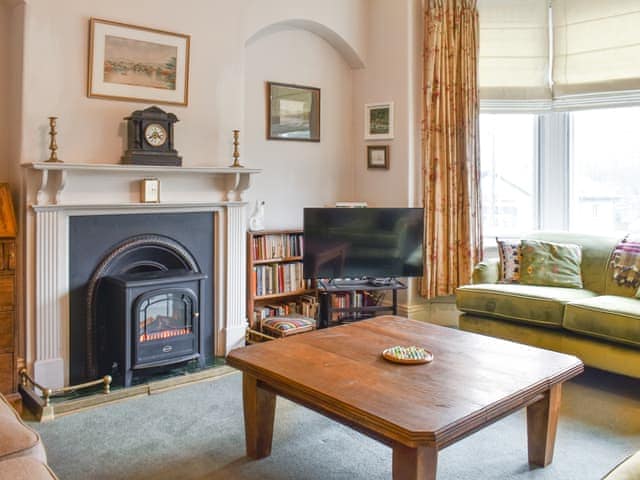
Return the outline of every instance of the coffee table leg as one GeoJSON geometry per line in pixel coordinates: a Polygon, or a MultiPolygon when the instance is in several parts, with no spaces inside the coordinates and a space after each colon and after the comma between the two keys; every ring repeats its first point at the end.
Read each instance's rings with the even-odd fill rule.
{"type": "Polygon", "coordinates": [[[414,448],[407,447],[403,445],[397,444],[393,447],[393,458],[392,462],[393,480],[436,480],[437,458],[437,451],[435,448],[426,446],[414,448]]]}
{"type": "Polygon", "coordinates": [[[554,446],[557,428],[557,424],[561,400],[561,384],[556,384],[547,391],[542,399],[528,406],[527,412],[528,453],[529,463],[544,467],[550,464],[553,458],[554,446]]]}
{"type": "Polygon", "coordinates": [[[246,448],[247,457],[258,459],[269,456],[271,452],[276,400],[276,395],[260,387],[258,384],[257,378],[247,373],[243,373],[243,396],[246,448]]]}

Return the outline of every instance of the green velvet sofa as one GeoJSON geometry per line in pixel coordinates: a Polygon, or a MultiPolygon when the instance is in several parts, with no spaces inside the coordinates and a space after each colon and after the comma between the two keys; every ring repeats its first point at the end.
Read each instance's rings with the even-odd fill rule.
{"type": "Polygon", "coordinates": [[[524,237],[529,239],[576,244],[582,247],[581,273],[583,282],[583,289],[498,283],[499,259],[490,259],[477,265],[473,274],[473,284],[457,288],[456,305],[463,313],[458,321],[461,329],[576,355],[587,365],[640,379],[640,299],[635,299],[635,289],[620,286],[614,281],[610,266],[611,253],[620,238],[578,234],[549,232],[537,232],[524,237]]]}

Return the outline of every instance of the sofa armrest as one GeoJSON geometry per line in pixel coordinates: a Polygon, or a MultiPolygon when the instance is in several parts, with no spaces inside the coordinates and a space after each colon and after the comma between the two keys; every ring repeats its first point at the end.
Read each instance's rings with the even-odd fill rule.
{"type": "Polygon", "coordinates": [[[499,279],[499,258],[490,258],[479,263],[474,267],[472,277],[472,284],[491,284],[496,283],[499,279]]]}
{"type": "Polygon", "coordinates": [[[631,480],[640,478],[640,451],[625,460],[605,476],[602,480],[631,480]]]}

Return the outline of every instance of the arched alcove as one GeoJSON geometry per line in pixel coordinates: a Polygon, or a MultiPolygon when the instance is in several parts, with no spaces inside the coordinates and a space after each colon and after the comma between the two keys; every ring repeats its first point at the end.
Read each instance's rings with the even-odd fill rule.
{"type": "Polygon", "coordinates": [[[248,38],[245,43],[245,107],[244,115],[245,151],[252,164],[264,170],[255,180],[247,201],[266,200],[265,224],[269,228],[299,228],[302,224],[303,207],[322,206],[352,198],[354,181],[353,173],[354,133],[353,83],[355,70],[363,66],[362,60],[340,35],[326,26],[313,21],[297,19],[277,22],[262,28],[248,38]],[[320,89],[320,142],[267,140],[266,81],[314,87],[320,89]]]}
{"type": "Polygon", "coordinates": [[[250,36],[245,43],[245,47],[265,36],[280,31],[294,29],[304,30],[312,33],[323,39],[333,47],[336,51],[340,53],[350,67],[354,69],[364,68],[364,61],[351,45],[340,35],[336,31],[321,23],[306,19],[288,19],[264,26],[250,36]]]}

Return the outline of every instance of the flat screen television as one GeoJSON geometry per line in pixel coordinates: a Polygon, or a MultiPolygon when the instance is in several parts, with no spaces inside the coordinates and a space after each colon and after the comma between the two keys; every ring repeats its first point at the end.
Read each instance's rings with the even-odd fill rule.
{"type": "Polygon", "coordinates": [[[422,249],[424,225],[423,208],[304,208],[304,241],[303,272],[304,278],[341,279],[372,279],[423,276],[422,249]]]}

